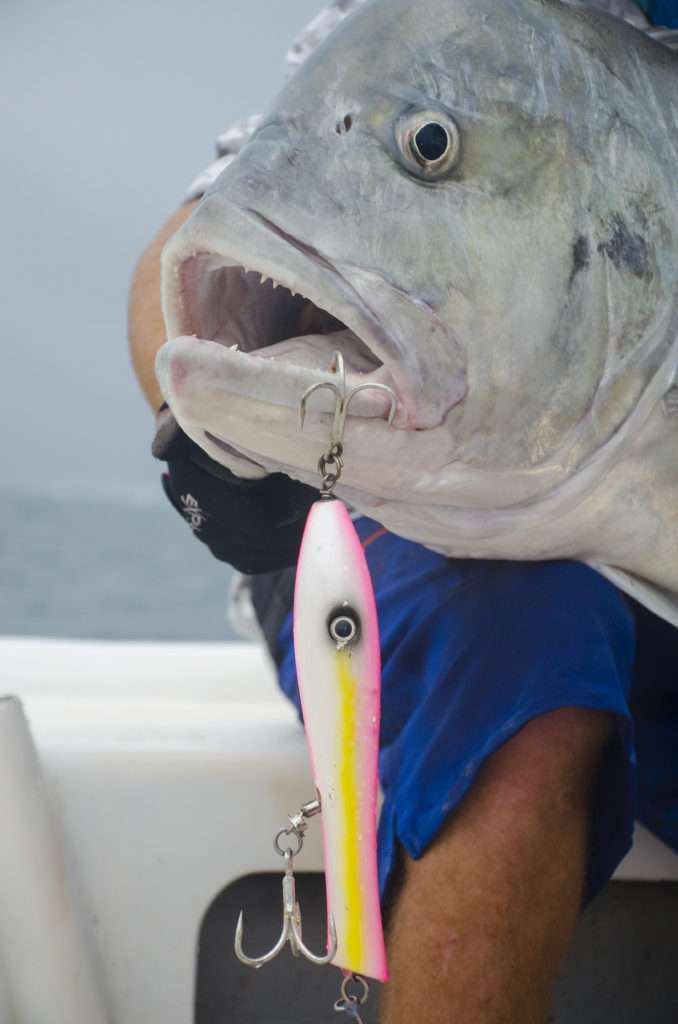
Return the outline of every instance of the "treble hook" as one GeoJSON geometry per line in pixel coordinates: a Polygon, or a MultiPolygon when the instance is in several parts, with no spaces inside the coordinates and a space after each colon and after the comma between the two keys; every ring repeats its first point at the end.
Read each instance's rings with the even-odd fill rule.
{"type": "Polygon", "coordinates": [[[299,904],[296,899],[295,882],[293,871],[293,851],[287,849],[284,854],[286,863],[285,873],[282,880],[283,902],[283,924],[282,931],[278,940],[271,950],[259,957],[253,958],[246,955],[242,948],[243,928],[243,911],[240,912],[236,928],[234,947],[237,958],[244,964],[258,969],[275,958],[289,941],[293,956],[302,955],[316,965],[325,965],[331,962],[337,951],[337,936],[334,920],[331,916],[329,923],[329,948],[326,955],[320,956],[311,952],[303,942],[301,916],[299,904]]]}
{"type": "Polygon", "coordinates": [[[378,390],[388,395],[391,400],[389,415],[387,420],[388,426],[392,425],[398,406],[398,399],[392,388],[385,384],[374,382],[364,382],[347,391],[345,364],[342,352],[334,351],[329,373],[337,373],[338,383],[330,381],[316,383],[307,388],[301,398],[299,408],[299,427],[303,430],[308,400],[313,393],[324,388],[332,391],[336,398],[333,421],[330,438],[330,447],[342,447],[349,405],[354,396],[361,390],[378,390]]]}

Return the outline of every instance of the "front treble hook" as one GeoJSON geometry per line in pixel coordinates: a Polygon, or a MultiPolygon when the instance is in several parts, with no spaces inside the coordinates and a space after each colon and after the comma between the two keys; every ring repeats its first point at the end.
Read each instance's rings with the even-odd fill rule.
{"type": "Polygon", "coordinates": [[[322,389],[330,390],[335,396],[335,406],[330,438],[330,448],[342,448],[346,422],[350,402],[359,391],[380,391],[391,400],[387,420],[388,427],[392,425],[398,406],[398,399],[392,388],[382,383],[366,382],[359,384],[349,391],[347,385],[344,359],[341,351],[334,351],[329,373],[336,374],[336,381],[319,382],[308,387],[301,398],[299,408],[299,426],[303,430],[308,400],[313,393],[322,389]]]}
{"type": "Polygon", "coordinates": [[[278,940],[271,950],[259,957],[250,957],[244,953],[242,945],[243,931],[243,911],[240,912],[236,928],[234,947],[237,958],[244,964],[258,969],[275,958],[289,941],[293,956],[302,955],[316,965],[325,965],[330,963],[337,953],[337,936],[333,917],[329,922],[329,949],[325,955],[317,955],[310,951],[303,941],[300,906],[296,899],[295,882],[293,871],[293,851],[288,849],[284,853],[286,866],[282,881],[283,901],[283,924],[282,931],[278,940]]]}

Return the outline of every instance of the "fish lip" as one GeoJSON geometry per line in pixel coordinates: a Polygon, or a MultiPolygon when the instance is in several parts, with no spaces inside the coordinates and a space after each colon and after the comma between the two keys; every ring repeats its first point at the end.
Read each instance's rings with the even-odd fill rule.
{"type": "MultiPolygon", "coordinates": [[[[184,383],[197,357],[209,388],[215,388],[209,399],[233,417],[234,402],[267,407],[263,418],[259,407],[255,417],[269,426],[274,423],[273,433],[289,436],[289,414],[300,428],[299,398],[311,388],[328,381],[327,371],[280,360],[280,372],[272,380],[264,398],[261,393],[260,372],[262,359],[256,355],[230,349],[217,341],[184,336],[166,341],[156,356],[156,374],[165,395],[183,429],[202,447],[205,440],[231,456],[241,458],[251,467],[269,472],[282,470],[294,475],[306,467],[308,461],[263,454],[267,446],[253,448],[245,438],[250,436],[250,430],[232,432],[233,420],[226,426],[221,420],[221,428],[213,416],[204,418],[204,390],[194,389],[186,393],[184,383]]],[[[358,390],[352,403],[356,408],[348,418],[353,439],[358,445],[364,441],[367,426],[372,444],[379,437],[383,438],[391,429],[388,418],[390,400],[379,389],[358,390]]],[[[321,389],[305,417],[304,442],[306,453],[311,452],[313,465],[317,460],[316,448],[327,440],[327,416],[334,413],[335,399],[328,389],[321,389]]],[[[349,370],[346,378],[349,391],[370,377],[349,370]]]]}
{"type": "Polygon", "coordinates": [[[223,260],[223,266],[233,265],[271,277],[291,291],[300,294],[344,323],[378,358],[387,372],[398,401],[398,410],[394,422],[396,428],[423,430],[431,427],[431,423],[418,414],[419,389],[401,363],[399,347],[365,298],[324,253],[288,232],[254,208],[232,203],[212,193],[207,195],[196,212],[167,243],[162,255],[163,277],[163,304],[170,339],[192,333],[182,301],[180,282],[180,268],[187,259],[202,254],[223,260]],[[219,220],[230,219],[236,228],[226,239],[217,230],[205,231],[201,222],[207,218],[209,208],[218,198],[219,220]],[[232,241],[241,224],[244,229],[238,242],[232,241]],[[256,252],[260,241],[266,255],[256,252]]]}

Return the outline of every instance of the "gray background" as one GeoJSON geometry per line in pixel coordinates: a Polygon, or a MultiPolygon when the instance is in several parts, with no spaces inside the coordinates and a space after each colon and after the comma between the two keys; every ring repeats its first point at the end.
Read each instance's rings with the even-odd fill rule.
{"type": "Polygon", "coordinates": [[[0,334],[2,349],[0,420],[2,482],[6,486],[65,485],[150,485],[156,474],[147,451],[152,424],[129,369],[125,337],[126,295],[133,263],[158,227],[181,200],[183,191],[197,172],[213,158],[213,137],[234,119],[264,108],[284,80],[284,49],[322,4],[317,0],[163,0],[108,0],[0,0],[0,200],[2,211],[0,334]]]}
{"type": "Polygon", "coordinates": [[[155,232],[180,202],[188,183],[214,156],[214,136],[240,117],[265,109],[284,80],[284,51],[321,5],[321,0],[207,0],[201,2],[136,0],[0,0],[0,367],[0,633],[138,639],[220,639],[232,636],[225,619],[230,569],[211,557],[161,495],[158,465],[148,454],[154,424],[130,370],[126,339],[126,297],[134,263],[155,232]]]}

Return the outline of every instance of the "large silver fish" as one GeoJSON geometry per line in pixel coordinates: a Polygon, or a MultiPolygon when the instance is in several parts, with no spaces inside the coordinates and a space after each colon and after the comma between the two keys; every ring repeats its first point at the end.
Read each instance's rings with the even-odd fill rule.
{"type": "Polygon", "coordinates": [[[158,354],[157,373],[166,396],[183,429],[214,458],[245,476],[280,469],[305,482],[317,482],[316,462],[327,441],[331,411],[321,392],[301,434],[296,413],[303,390],[326,377],[333,350],[343,351],[351,382],[380,381],[395,389],[401,406],[392,429],[379,392],[362,391],[353,402],[346,432],[346,466],[339,494],[392,530],[452,556],[515,559],[576,558],[591,564],[662,616],[678,625],[678,352],[678,55],[631,27],[606,15],[543,0],[371,0],[344,22],[291,79],[245,149],[224,172],[164,251],[163,292],[169,341],[158,354]]]}

